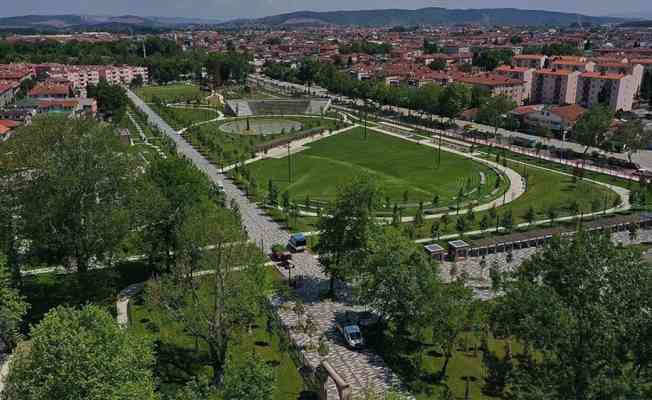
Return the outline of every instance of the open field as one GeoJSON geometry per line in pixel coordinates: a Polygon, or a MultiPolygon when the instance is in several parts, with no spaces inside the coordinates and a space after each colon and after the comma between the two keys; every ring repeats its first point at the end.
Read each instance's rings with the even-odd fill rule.
{"type": "MultiPolygon", "coordinates": [[[[225,132],[220,129],[221,125],[243,120],[234,118],[226,119],[189,129],[184,135],[186,139],[203,153],[212,161],[221,166],[226,166],[243,159],[249,159],[255,154],[257,147],[275,141],[290,138],[294,135],[300,135],[307,130],[320,128],[331,130],[336,129],[340,122],[328,119],[301,117],[283,117],[282,120],[291,120],[301,124],[304,128],[297,132],[289,132],[270,135],[253,135],[231,134],[225,132]]],[[[275,119],[273,117],[259,117],[268,120],[275,119]]],[[[249,120],[254,121],[258,117],[253,117],[249,120]]]]}
{"type": "MultiPolygon", "coordinates": [[[[556,212],[556,218],[575,214],[571,210],[572,203],[576,201],[580,211],[586,214],[612,207],[614,202],[618,197],[616,193],[602,186],[583,180],[576,180],[571,177],[532,166],[527,167],[520,163],[507,160],[506,165],[523,175],[528,176],[528,187],[526,192],[513,202],[496,209],[499,218],[510,212],[512,213],[514,225],[526,222],[525,215],[531,206],[535,212],[535,220],[549,219],[547,213],[552,207],[556,212]]],[[[473,222],[467,219],[466,231],[479,230],[481,220],[489,211],[475,213],[473,222]]],[[[440,224],[440,235],[456,233],[455,225],[456,217],[451,216],[447,225],[440,224]]],[[[431,237],[431,221],[417,229],[417,237],[431,237]]],[[[489,228],[495,227],[496,223],[495,219],[489,222],[489,228]]]]}
{"type": "MultiPolygon", "coordinates": [[[[131,309],[132,330],[140,334],[154,336],[158,343],[156,375],[160,380],[162,393],[172,395],[193,377],[202,376],[210,377],[212,372],[207,356],[208,349],[203,342],[196,343],[194,339],[186,334],[178,323],[169,319],[156,308],[148,306],[141,295],[134,303],[131,309]]],[[[226,356],[238,363],[247,355],[253,352],[271,365],[276,372],[276,389],[274,395],[274,400],[299,399],[304,389],[304,383],[296,365],[287,350],[287,344],[277,328],[272,332],[267,332],[268,319],[270,315],[266,311],[257,316],[255,325],[251,332],[243,331],[238,333],[237,337],[233,337],[226,356]]],[[[212,298],[208,285],[204,284],[200,295],[208,301],[212,298]]],[[[280,284],[278,272],[269,268],[270,278],[280,284]]]]}
{"type": "Polygon", "coordinates": [[[391,203],[403,203],[407,191],[407,201],[431,203],[435,195],[439,195],[440,205],[453,203],[461,188],[472,198],[489,194],[493,191],[497,176],[490,168],[457,155],[441,151],[441,164],[437,167],[437,152],[422,146],[382,134],[369,131],[368,138],[364,139],[362,127],[312,143],[308,149],[293,155],[294,170],[293,183],[288,182],[288,158],[264,160],[251,165],[251,171],[259,185],[259,192],[265,192],[269,180],[273,180],[282,191],[289,191],[291,197],[302,200],[307,196],[314,200],[333,200],[340,185],[357,174],[366,173],[376,177],[391,203]],[[480,186],[481,172],[485,178],[485,184],[480,186]]]}
{"type": "Polygon", "coordinates": [[[203,100],[209,93],[200,91],[199,86],[192,84],[179,83],[175,84],[158,86],[145,86],[136,90],[136,94],[146,102],[151,103],[157,98],[166,103],[171,103],[193,101],[199,99],[203,100]]]}

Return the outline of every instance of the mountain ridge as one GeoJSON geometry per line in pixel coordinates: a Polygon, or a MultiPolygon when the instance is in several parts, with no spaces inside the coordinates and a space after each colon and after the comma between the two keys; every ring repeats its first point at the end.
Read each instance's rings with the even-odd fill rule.
{"type": "Polygon", "coordinates": [[[344,25],[377,27],[381,26],[412,25],[443,25],[466,24],[499,25],[524,25],[539,26],[546,25],[565,26],[578,22],[596,24],[625,22],[627,18],[615,17],[587,16],[582,14],[540,10],[532,10],[512,8],[452,9],[437,7],[429,7],[414,10],[394,9],[339,11],[299,11],[252,19],[235,19],[219,25],[231,27],[262,25],[268,27],[275,27],[293,25],[301,25],[303,20],[310,24],[344,25]]]}

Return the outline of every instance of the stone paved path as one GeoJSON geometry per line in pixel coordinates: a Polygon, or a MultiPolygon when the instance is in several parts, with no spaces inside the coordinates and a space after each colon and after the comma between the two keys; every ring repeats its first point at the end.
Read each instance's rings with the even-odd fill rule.
{"type": "MultiPolygon", "coordinates": [[[[379,392],[385,392],[391,387],[399,387],[400,381],[386,366],[380,357],[365,351],[352,351],[340,344],[339,338],[333,331],[336,316],[354,308],[346,302],[320,302],[319,293],[327,288],[328,281],[321,268],[317,259],[309,252],[297,254],[292,258],[296,268],[292,271],[293,276],[303,275],[302,284],[297,292],[305,304],[306,314],[316,322],[319,328],[315,340],[324,333],[329,340],[330,353],[326,358],[337,371],[343,375],[352,388],[354,394],[360,394],[369,388],[379,392]]],[[[177,152],[188,158],[214,182],[223,184],[229,201],[233,199],[239,207],[242,217],[242,221],[252,241],[258,244],[264,251],[269,252],[274,244],[285,244],[289,237],[283,230],[250,201],[207,160],[132,92],[128,91],[128,96],[137,107],[148,115],[149,120],[176,143],[177,152]]],[[[279,305],[278,310],[282,323],[290,329],[292,338],[300,347],[310,339],[304,334],[291,329],[296,323],[296,315],[290,311],[283,311],[288,307],[279,305]]],[[[313,368],[318,365],[320,358],[316,352],[303,351],[307,363],[313,368]]],[[[337,399],[337,392],[334,383],[329,380],[328,390],[329,398],[337,399]]],[[[280,272],[287,277],[289,272],[281,267],[280,272]]]]}

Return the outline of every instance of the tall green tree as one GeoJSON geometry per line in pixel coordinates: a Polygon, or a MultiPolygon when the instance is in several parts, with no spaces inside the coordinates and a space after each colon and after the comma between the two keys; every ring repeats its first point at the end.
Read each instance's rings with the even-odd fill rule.
{"type": "Polygon", "coordinates": [[[516,370],[511,384],[513,397],[519,399],[546,398],[585,399],[623,399],[649,396],[650,351],[652,321],[649,316],[651,301],[648,294],[652,285],[652,271],[637,250],[616,247],[607,235],[579,231],[573,240],[556,238],[542,250],[526,261],[505,279],[501,279],[505,295],[498,298],[492,318],[498,336],[513,336],[528,349],[514,366],[516,370]]]}
{"type": "Polygon", "coordinates": [[[0,340],[2,347],[7,351],[11,351],[17,345],[20,338],[20,325],[29,308],[29,305],[14,284],[6,264],[6,258],[0,254],[0,340]]]}
{"type": "Polygon", "coordinates": [[[157,400],[155,380],[152,371],[154,364],[153,343],[147,338],[128,330],[121,329],[109,313],[94,305],[89,305],[81,309],[59,307],[51,310],[38,325],[32,328],[29,341],[18,347],[14,354],[5,384],[5,389],[0,395],[3,400],[19,399],[24,400],[70,399],[104,400],[108,399],[157,400]]]}
{"type": "Polygon", "coordinates": [[[241,228],[225,225],[211,209],[216,207],[213,203],[205,202],[202,208],[196,208],[183,229],[190,240],[184,241],[193,245],[182,248],[171,273],[159,277],[149,282],[146,287],[146,296],[148,303],[159,309],[167,316],[181,325],[190,336],[206,344],[213,373],[213,383],[217,386],[221,385],[226,364],[226,357],[229,343],[239,330],[250,327],[259,312],[267,285],[262,268],[262,257],[251,244],[232,242],[241,228]],[[210,251],[202,251],[201,246],[208,243],[213,245],[210,251]],[[199,271],[208,271],[201,278],[197,275],[199,271]]]}
{"type": "Polygon", "coordinates": [[[331,277],[330,290],[333,295],[335,279],[346,279],[364,264],[371,236],[379,229],[373,212],[379,207],[383,197],[380,189],[375,180],[367,175],[358,175],[339,189],[336,200],[318,222],[318,229],[321,233],[317,248],[325,272],[331,277]]]}
{"type": "Polygon", "coordinates": [[[224,400],[239,400],[243,399],[252,400],[272,400],[274,397],[274,393],[276,385],[276,378],[274,368],[253,354],[248,357],[239,365],[229,364],[225,374],[223,396],[224,400]]]}
{"type": "Polygon", "coordinates": [[[457,280],[441,286],[433,295],[429,303],[430,307],[428,317],[432,331],[433,342],[440,347],[444,356],[444,362],[439,373],[440,379],[445,379],[449,363],[455,352],[457,346],[456,345],[460,335],[469,328],[469,319],[473,312],[473,301],[472,290],[466,287],[462,280],[457,280]]]}
{"type": "Polygon", "coordinates": [[[607,131],[611,125],[614,115],[605,105],[597,105],[590,108],[580,117],[573,130],[573,136],[576,141],[585,147],[584,154],[588,152],[591,147],[600,148],[607,139],[607,131]]]}
{"type": "Polygon", "coordinates": [[[436,266],[411,240],[402,234],[400,230],[391,227],[372,239],[369,248],[369,255],[356,282],[359,298],[361,302],[377,311],[382,316],[381,321],[398,326],[408,326],[416,315],[422,313],[422,308],[431,302],[427,299],[428,295],[439,282],[436,266]]]}
{"type": "Polygon", "coordinates": [[[31,241],[30,255],[84,273],[95,262],[111,263],[119,246],[131,229],[141,224],[139,209],[139,192],[143,185],[141,170],[142,163],[120,142],[112,127],[90,120],[84,119],[74,120],[58,117],[36,118],[31,126],[20,129],[15,137],[0,149],[0,167],[13,183],[8,189],[19,206],[15,211],[22,221],[17,235],[31,241]]]}
{"type": "Polygon", "coordinates": [[[626,153],[629,161],[631,164],[633,155],[642,150],[646,150],[652,143],[652,132],[646,130],[640,120],[629,120],[619,127],[617,134],[617,136],[626,146],[626,153]]]}
{"type": "Polygon", "coordinates": [[[120,121],[124,116],[129,101],[123,86],[109,84],[106,80],[102,79],[96,86],[90,85],[87,89],[87,93],[88,97],[97,99],[98,110],[106,116],[111,118],[115,121],[120,121]]]}

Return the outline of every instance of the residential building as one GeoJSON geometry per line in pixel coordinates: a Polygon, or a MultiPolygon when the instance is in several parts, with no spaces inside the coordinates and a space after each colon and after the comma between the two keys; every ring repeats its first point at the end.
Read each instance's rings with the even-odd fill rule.
{"type": "Polygon", "coordinates": [[[614,111],[631,111],[636,90],[636,83],[632,75],[615,74],[595,72],[585,72],[580,75],[577,86],[577,102],[587,108],[600,103],[606,104],[614,111]]]}
{"type": "Polygon", "coordinates": [[[547,58],[545,55],[536,54],[532,55],[518,55],[513,57],[512,60],[515,66],[520,67],[536,69],[544,68],[547,58]]]}
{"type": "Polygon", "coordinates": [[[562,106],[543,107],[524,114],[523,119],[524,123],[531,127],[544,127],[556,132],[566,132],[572,129],[575,124],[587,109],[575,104],[570,105],[562,106]]]}
{"type": "Polygon", "coordinates": [[[492,96],[505,96],[514,100],[517,105],[522,105],[526,99],[525,94],[526,90],[524,81],[496,74],[484,74],[480,75],[461,75],[454,77],[454,80],[458,82],[473,86],[482,87],[488,89],[492,96]]]}
{"type": "Polygon", "coordinates": [[[28,93],[28,97],[36,99],[64,99],[72,96],[72,88],[70,83],[66,83],[44,82],[45,83],[40,83],[33,87],[28,93]]]}
{"type": "Polygon", "coordinates": [[[580,72],[576,71],[549,69],[540,69],[533,72],[533,77],[531,102],[535,103],[556,104],[562,105],[565,104],[575,104],[577,96],[577,82],[580,72]]]}
{"type": "Polygon", "coordinates": [[[584,57],[558,57],[553,60],[550,64],[550,68],[564,70],[584,72],[588,71],[590,72],[594,71],[595,63],[591,61],[587,61],[584,57]]]}
{"type": "Polygon", "coordinates": [[[0,108],[6,107],[8,104],[12,103],[15,97],[16,92],[16,88],[19,87],[17,83],[0,83],[0,108]]]}
{"type": "Polygon", "coordinates": [[[494,72],[499,75],[508,77],[509,78],[519,80],[524,82],[524,102],[528,102],[532,97],[532,85],[534,69],[529,68],[525,67],[512,67],[505,65],[497,68],[494,72]]]}
{"type": "Polygon", "coordinates": [[[639,92],[643,80],[644,70],[645,70],[643,65],[635,63],[614,63],[616,62],[607,63],[605,62],[596,64],[595,72],[610,74],[631,75],[635,86],[635,93],[639,92]]]}

